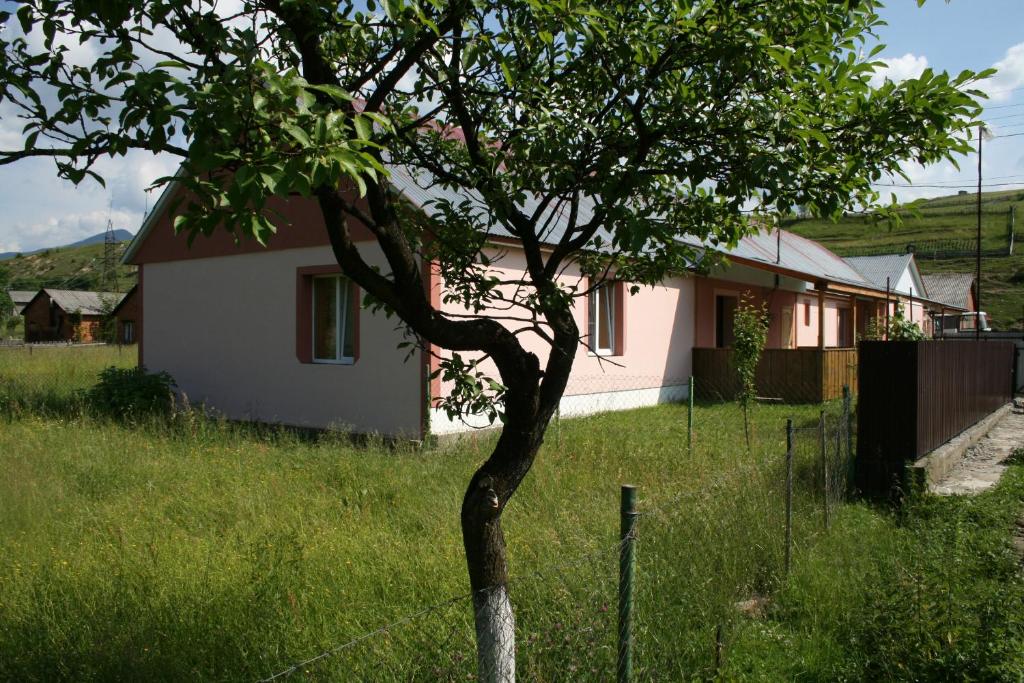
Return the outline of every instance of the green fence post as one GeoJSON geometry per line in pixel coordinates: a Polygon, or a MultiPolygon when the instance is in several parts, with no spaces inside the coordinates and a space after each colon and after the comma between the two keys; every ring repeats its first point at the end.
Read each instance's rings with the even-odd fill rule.
{"type": "Polygon", "coordinates": [[[788,577],[791,568],[792,552],[792,518],[793,496],[793,440],[794,432],[792,419],[787,419],[786,426],[786,440],[787,444],[786,459],[785,517],[785,572],[788,577]]]}
{"type": "Polygon", "coordinates": [[[617,674],[617,683],[629,683],[632,679],[632,625],[633,587],[635,572],[635,545],[637,512],[636,507],[636,488],[631,485],[622,485],[621,490],[620,521],[620,539],[619,620],[617,674]]]}
{"type": "Polygon", "coordinates": [[[688,430],[687,434],[688,450],[692,451],[692,442],[693,420],[695,393],[694,377],[691,375],[689,379],[688,392],[688,430]]]}

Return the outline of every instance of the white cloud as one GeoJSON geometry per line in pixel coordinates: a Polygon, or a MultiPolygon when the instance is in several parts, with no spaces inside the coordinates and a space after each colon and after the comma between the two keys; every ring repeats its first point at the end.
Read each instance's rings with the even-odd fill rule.
{"type": "Polygon", "coordinates": [[[0,206],[5,207],[0,214],[0,244],[15,246],[0,251],[24,251],[66,244],[104,231],[109,216],[116,228],[138,232],[147,208],[152,209],[159,192],[146,194],[145,190],[156,178],[173,174],[178,160],[170,156],[155,157],[144,152],[134,151],[123,157],[99,160],[95,168],[107,182],[106,188],[91,180],[85,180],[77,187],[66,181],[58,181],[53,161],[40,159],[28,160],[0,168],[0,206]]]}
{"type": "Polygon", "coordinates": [[[988,93],[992,102],[1003,102],[1009,100],[1012,96],[1011,91],[1024,85],[1024,43],[1020,43],[1009,48],[1002,59],[992,65],[998,71],[995,75],[985,81],[980,88],[988,93]]]}
{"type": "Polygon", "coordinates": [[[40,221],[15,225],[19,238],[32,248],[67,244],[101,232],[105,230],[108,218],[112,221],[115,227],[127,225],[136,226],[141,222],[142,213],[114,210],[96,209],[80,213],[67,213],[48,217],[40,221]]]}
{"type": "Polygon", "coordinates": [[[928,61],[926,57],[908,53],[900,57],[885,57],[878,59],[885,64],[876,69],[869,82],[872,87],[880,87],[887,79],[897,83],[910,78],[917,78],[928,66],[928,61]]]}

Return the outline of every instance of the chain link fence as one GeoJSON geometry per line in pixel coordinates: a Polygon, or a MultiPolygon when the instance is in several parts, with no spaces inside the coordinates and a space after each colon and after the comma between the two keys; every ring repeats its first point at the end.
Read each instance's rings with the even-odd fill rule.
{"type": "MultiPolygon", "coordinates": [[[[772,593],[784,583],[794,559],[818,534],[827,533],[841,505],[853,496],[854,411],[849,394],[812,418],[777,425],[777,435],[762,434],[763,441],[787,443],[787,448],[771,449],[762,457],[738,459],[707,479],[702,487],[674,494],[669,486],[654,492],[623,486],[619,528],[592,542],[595,549],[579,556],[557,558],[517,575],[512,557],[512,578],[507,587],[516,612],[498,612],[490,633],[498,636],[498,650],[513,652],[518,680],[680,680],[716,678],[722,670],[740,621],[761,617],[770,609],[772,593]],[[737,497],[736,481],[745,481],[744,494],[737,497]],[[746,552],[736,552],[736,544],[746,545],[746,552]]],[[[403,680],[513,680],[501,662],[477,660],[476,627],[484,602],[467,593],[423,608],[267,674],[263,681],[275,681],[301,674],[339,680],[377,680],[390,665],[401,669],[403,680]]],[[[708,423],[695,426],[697,448],[707,432],[724,426],[708,423]]]]}
{"type": "Polygon", "coordinates": [[[65,343],[25,344],[0,344],[0,410],[10,413],[29,412],[48,414],[59,414],[75,409],[75,394],[95,385],[100,372],[107,367],[133,367],[138,363],[137,347],[100,344],[69,344],[65,343]]]}
{"type": "MultiPolygon", "coordinates": [[[[850,396],[829,404],[814,418],[804,408],[793,422],[752,427],[754,448],[744,454],[740,438],[731,454],[713,453],[721,433],[739,434],[734,414],[718,414],[673,408],[680,421],[667,427],[693,482],[672,481],[635,490],[621,501],[610,500],[606,531],[583,540],[584,552],[565,553],[551,546],[551,556],[519,565],[516,553],[510,553],[510,583],[506,586],[514,613],[501,601],[489,601],[469,593],[425,602],[397,617],[367,609],[358,629],[335,633],[325,624],[322,647],[306,652],[288,646],[288,635],[282,632],[280,650],[253,654],[263,681],[308,678],[324,680],[428,680],[433,681],[506,680],[505,660],[477,661],[477,621],[488,620],[500,650],[514,651],[516,676],[521,680],[686,680],[719,676],[727,659],[739,623],[770,609],[771,598],[804,548],[831,525],[838,509],[852,494],[853,414],[850,396]]],[[[104,367],[134,365],[133,349],[97,346],[78,349],[74,358],[63,348],[0,348],[0,406],[34,411],[90,386],[104,367]]],[[[666,383],[660,376],[608,375],[575,378],[566,399],[589,402],[587,413],[634,408],[674,386],[685,397],[689,378],[666,383]]]]}

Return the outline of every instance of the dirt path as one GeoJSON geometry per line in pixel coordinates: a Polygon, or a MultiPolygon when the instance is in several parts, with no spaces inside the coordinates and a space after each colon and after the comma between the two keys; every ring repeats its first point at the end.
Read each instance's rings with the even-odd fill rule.
{"type": "Polygon", "coordinates": [[[975,495],[996,485],[1006,468],[1003,462],[1015,449],[1024,447],[1024,400],[1016,398],[1013,410],[1005,415],[991,430],[985,437],[967,451],[964,457],[948,475],[930,487],[933,492],[939,495],[975,495]]]}

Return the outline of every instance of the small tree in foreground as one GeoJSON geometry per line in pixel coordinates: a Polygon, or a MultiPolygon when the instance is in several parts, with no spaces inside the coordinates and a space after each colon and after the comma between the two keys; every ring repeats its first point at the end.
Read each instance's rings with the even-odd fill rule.
{"type": "Polygon", "coordinates": [[[767,341],[769,318],[765,303],[755,306],[748,291],[742,296],[734,314],[734,339],[731,351],[731,359],[740,381],[740,389],[738,398],[743,410],[745,439],[748,451],[751,447],[749,419],[749,406],[756,398],[756,370],[767,341]]]}
{"type": "Polygon", "coordinates": [[[471,408],[500,418],[502,429],[495,448],[467,483],[460,520],[476,618],[480,675],[489,681],[515,677],[512,616],[501,515],[530,469],[567,384],[578,345],[589,342],[573,315],[575,302],[612,276],[640,287],[685,269],[697,256],[681,237],[730,246],[751,229],[750,216],[802,207],[815,214],[836,215],[878,203],[871,185],[909,159],[928,164],[969,150],[965,130],[979,109],[968,87],[983,74],[934,74],[870,88],[876,52],[862,55],[865,39],[879,23],[876,0],[778,0],[603,2],[548,0],[340,0],[239,0],[228,14],[211,0],[25,1],[14,15],[1,11],[0,102],[24,119],[24,147],[0,152],[0,165],[38,156],[54,158],[59,175],[75,182],[97,178],[96,161],[137,149],[180,157],[189,199],[179,207],[175,228],[191,237],[221,229],[262,243],[288,225],[268,207],[270,198],[303,195],[318,206],[340,269],[377,305],[400,318],[426,353],[442,349],[442,372],[458,380],[446,404],[455,414],[471,408]],[[494,276],[486,248],[493,230],[517,240],[527,271],[506,281],[494,276]],[[446,196],[413,213],[387,180],[397,166],[446,196]],[[357,223],[369,230],[387,260],[384,269],[370,264],[353,235],[357,223]],[[443,275],[449,305],[445,312],[433,305],[422,276],[428,267],[443,275]]]}

